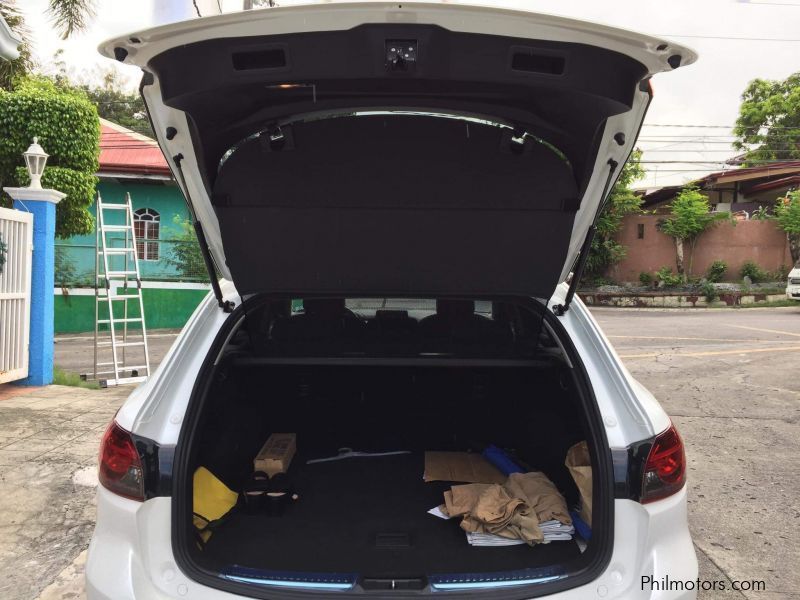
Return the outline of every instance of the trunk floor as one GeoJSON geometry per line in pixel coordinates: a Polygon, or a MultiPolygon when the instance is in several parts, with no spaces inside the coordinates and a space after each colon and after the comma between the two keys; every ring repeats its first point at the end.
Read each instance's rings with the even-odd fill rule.
{"type": "Polygon", "coordinates": [[[308,457],[296,456],[290,469],[291,480],[299,499],[289,505],[282,516],[248,515],[241,511],[233,514],[214,533],[202,554],[215,563],[240,565],[274,571],[331,572],[357,573],[369,577],[414,577],[433,574],[506,571],[564,563],[581,555],[575,541],[554,542],[544,545],[476,548],[469,545],[457,519],[445,520],[429,515],[427,511],[443,502],[443,492],[452,485],[447,482],[423,482],[424,453],[370,458],[352,458],[331,462],[305,465],[306,458],[325,457],[324,453],[308,457]],[[376,536],[382,534],[406,534],[410,541],[409,548],[383,549],[376,547],[376,536]]]}

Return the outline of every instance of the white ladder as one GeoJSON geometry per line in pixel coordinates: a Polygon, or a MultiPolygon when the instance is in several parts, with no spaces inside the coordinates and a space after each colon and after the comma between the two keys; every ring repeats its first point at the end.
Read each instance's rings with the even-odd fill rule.
{"type": "Polygon", "coordinates": [[[95,306],[94,355],[93,378],[103,387],[142,382],[150,376],[150,367],[146,328],[132,207],[130,193],[126,194],[125,203],[104,203],[98,192],[97,200],[95,306]],[[129,364],[127,359],[131,353],[126,353],[127,348],[141,348],[144,357],[138,360],[139,364],[129,364]],[[105,211],[124,214],[124,224],[106,224],[105,211]],[[138,316],[129,311],[129,301],[138,301],[138,316]],[[101,352],[111,349],[111,360],[100,361],[101,352]],[[108,318],[101,318],[100,306],[106,304],[108,318]],[[128,323],[140,323],[140,330],[129,330],[128,323]],[[108,329],[109,336],[101,336],[101,326],[108,329]],[[123,311],[121,317],[115,317],[115,307],[123,311]],[[122,339],[120,340],[117,325],[122,325],[122,339]],[[104,375],[113,375],[113,377],[99,377],[104,375]],[[129,286],[135,282],[135,289],[129,286]],[[124,245],[114,245],[115,241],[124,245]]]}

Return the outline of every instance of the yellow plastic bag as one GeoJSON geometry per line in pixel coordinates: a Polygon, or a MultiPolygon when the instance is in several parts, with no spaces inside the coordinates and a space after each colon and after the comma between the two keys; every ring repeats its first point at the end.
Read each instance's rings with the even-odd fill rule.
{"type": "Polygon", "coordinates": [[[193,478],[193,522],[204,544],[211,537],[213,525],[231,511],[237,503],[238,494],[231,490],[205,467],[199,467],[195,472],[193,478]]]}

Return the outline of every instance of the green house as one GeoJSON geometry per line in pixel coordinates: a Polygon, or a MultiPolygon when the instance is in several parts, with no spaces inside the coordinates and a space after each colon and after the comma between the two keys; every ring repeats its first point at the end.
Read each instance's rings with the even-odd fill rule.
{"type": "MultiPolygon", "coordinates": [[[[182,194],[176,185],[161,151],[154,140],[101,118],[101,136],[97,192],[105,203],[124,203],[128,194],[131,198],[137,242],[137,254],[142,283],[147,328],[181,328],[210,289],[207,272],[194,262],[188,264],[180,259],[178,249],[197,242],[186,235],[189,214],[182,194]]],[[[56,241],[55,329],[57,333],[94,331],[95,318],[96,233],[56,241]]],[[[106,219],[122,218],[120,211],[107,211],[106,219]]],[[[90,210],[96,218],[96,203],[90,210]]]]}

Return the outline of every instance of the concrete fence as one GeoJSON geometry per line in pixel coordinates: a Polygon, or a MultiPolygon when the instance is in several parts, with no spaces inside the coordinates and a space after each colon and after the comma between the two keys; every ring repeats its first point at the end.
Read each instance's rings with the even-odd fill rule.
{"type": "MultiPolygon", "coordinates": [[[[692,275],[702,276],[714,260],[724,260],[728,266],[725,281],[740,280],[739,271],[745,262],[752,261],[766,271],[776,271],[782,266],[791,267],[792,262],[786,235],[773,221],[739,221],[735,223],[724,221],[714,225],[699,237],[695,246],[692,275]]],[[[657,230],[657,223],[662,217],[654,215],[626,216],[616,240],[627,248],[627,257],[611,269],[608,275],[617,282],[637,282],[641,272],[654,272],[666,265],[676,270],[676,256],[674,239],[657,230]]],[[[691,255],[690,243],[685,243],[685,264],[688,271],[691,255]]]]}

